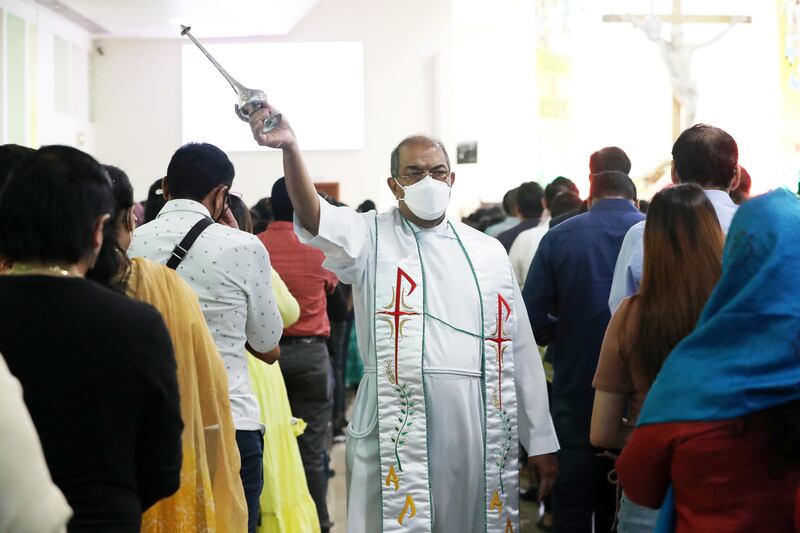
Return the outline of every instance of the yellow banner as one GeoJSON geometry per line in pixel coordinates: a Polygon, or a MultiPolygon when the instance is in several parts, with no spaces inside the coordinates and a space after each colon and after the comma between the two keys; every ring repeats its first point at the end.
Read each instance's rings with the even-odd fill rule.
{"type": "Polygon", "coordinates": [[[780,74],[782,113],[782,140],[788,148],[796,152],[800,152],[800,0],[778,0],[778,13],[780,57],[780,74]]]}

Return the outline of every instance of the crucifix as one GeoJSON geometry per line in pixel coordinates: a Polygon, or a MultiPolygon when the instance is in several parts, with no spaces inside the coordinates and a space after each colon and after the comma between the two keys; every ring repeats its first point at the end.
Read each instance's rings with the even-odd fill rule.
{"type": "Polygon", "coordinates": [[[651,41],[658,45],[663,59],[668,69],[673,90],[673,140],[677,138],[685,127],[693,126],[697,104],[697,87],[691,75],[691,63],[694,52],[719,40],[737,24],[753,22],[750,16],[706,15],[687,15],[682,12],[682,0],[672,0],[672,13],[663,15],[652,13],[648,15],[628,15],[611,14],[603,16],[603,22],[622,22],[629,23],[642,30],[651,41]],[[728,24],[727,28],[705,43],[684,43],[683,25],[693,23],[728,24]],[[661,31],[662,23],[671,24],[671,35],[668,40],[663,37],[661,31]]]}

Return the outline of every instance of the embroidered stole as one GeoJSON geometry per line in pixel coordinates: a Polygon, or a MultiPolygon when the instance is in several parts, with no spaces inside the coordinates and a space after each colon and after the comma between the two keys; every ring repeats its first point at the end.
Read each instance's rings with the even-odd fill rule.
{"type": "MultiPolygon", "coordinates": [[[[413,229],[396,209],[376,217],[376,271],[374,333],[378,380],[377,393],[381,478],[381,511],[383,532],[428,532],[432,530],[434,512],[430,484],[428,448],[428,425],[437,422],[426,417],[427,393],[424,380],[426,322],[437,320],[447,325],[445,317],[431,317],[426,306],[426,291],[433,290],[426,284],[425,260],[413,229]]],[[[483,427],[485,507],[484,531],[488,533],[513,533],[519,531],[518,500],[518,448],[516,400],[513,367],[513,283],[507,257],[461,223],[448,223],[458,239],[464,255],[451,258],[454,264],[460,261],[471,269],[476,284],[463,290],[478,291],[482,329],[478,332],[455,331],[481,339],[481,382],[483,394],[483,427]]]]}

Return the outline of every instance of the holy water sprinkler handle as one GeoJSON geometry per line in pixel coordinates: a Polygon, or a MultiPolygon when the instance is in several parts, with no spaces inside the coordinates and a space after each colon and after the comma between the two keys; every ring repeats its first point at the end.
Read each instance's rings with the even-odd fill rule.
{"type": "MultiPolygon", "coordinates": [[[[191,27],[187,26],[181,25],[181,35],[186,36],[197,46],[228,82],[237,94],[239,102],[236,111],[237,115],[243,121],[248,122],[251,115],[266,105],[267,99],[266,95],[263,91],[250,89],[244,86],[234,79],[197,40],[191,33],[191,27]]],[[[267,133],[275,129],[281,121],[282,114],[271,114],[264,122],[262,129],[262,133],[267,133]]]]}

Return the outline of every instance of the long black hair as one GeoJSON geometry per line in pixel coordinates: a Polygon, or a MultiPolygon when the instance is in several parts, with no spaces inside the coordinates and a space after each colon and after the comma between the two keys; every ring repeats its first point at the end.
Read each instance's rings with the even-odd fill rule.
{"type": "Polygon", "coordinates": [[[654,381],[664,362],[677,344],[693,331],[710,295],[719,281],[722,269],[724,238],[714,207],[698,185],[686,183],[663,189],[653,197],[644,236],[644,260],[640,291],[631,300],[638,308],[638,320],[630,325],[626,346],[627,356],[635,358],[650,383],[654,381]]]}
{"type": "Polygon", "coordinates": [[[111,179],[114,199],[114,208],[111,214],[111,218],[105,227],[104,240],[94,267],[87,273],[86,277],[115,291],[125,293],[130,267],[130,262],[125,251],[119,246],[118,235],[120,224],[125,223],[134,202],[133,197],[133,190],[128,177],[122,169],[109,165],[102,165],[111,179]]]}

